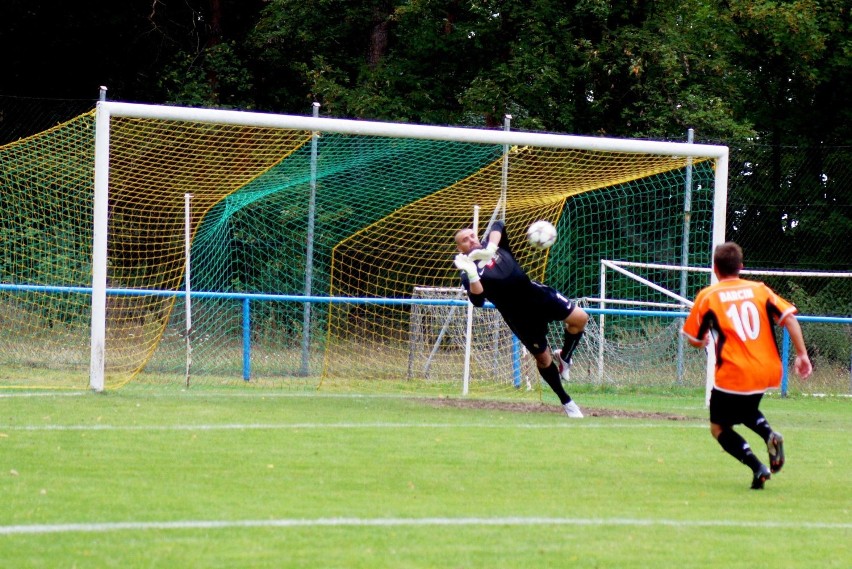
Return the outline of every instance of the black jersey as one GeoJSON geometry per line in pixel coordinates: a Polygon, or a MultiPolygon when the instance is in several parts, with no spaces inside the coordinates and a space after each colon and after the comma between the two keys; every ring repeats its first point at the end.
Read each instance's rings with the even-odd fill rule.
{"type": "Polygon", "coordinates": [[[484,292],[478,295],[470,292],[469,281],[466,274],[462,271],[462,281],[473,306],[482,307],[487,299],[495,306],[507,320],[513,321],[538,315],[551,299],[552,288],[546,286],[531,280],[512,255],[503,221],[496,221],[487,232],[496,231],[502,232],[499,247],[493,259],[477,269],[484,292]]]}

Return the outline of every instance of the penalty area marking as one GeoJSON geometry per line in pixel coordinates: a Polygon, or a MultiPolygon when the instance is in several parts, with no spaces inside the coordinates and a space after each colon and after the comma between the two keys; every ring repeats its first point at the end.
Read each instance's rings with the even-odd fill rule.
{"type": "Polygon", "coordinates": [[[297,527],[346,527],[491,526],[621,526],[722,527],[777,529],[852,529],[852,523],[799,522],[717,520],[632,519],[628,518],[587,518],[500,517],[490,518],[471,517],[467,518],[337,518],[222,521],[123,522],[103,523],[41,524],[0,526],[0,535],[73,533],[86,533],[116,531],[220,529],[236,528],[297,527]]]}

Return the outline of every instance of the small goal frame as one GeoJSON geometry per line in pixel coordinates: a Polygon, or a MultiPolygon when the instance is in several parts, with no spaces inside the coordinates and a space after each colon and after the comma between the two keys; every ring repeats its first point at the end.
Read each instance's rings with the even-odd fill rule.
{"type": "MultiPolygon", "coordinates": [[[[682,273],[695,272],[708,274],[708,285],[718,281],[711,267],[699,267],[623,261],[600,259],[600,298],[585,298],[585,302],[597,303],[599,317],[601,338],[598,351],[598,377],[602,378],[604,373],[605,325],[608,306],[614,304],[641,307],[649,312],[656,309],[678,316],[692,307],[694,302],[690,299],[667,289],[637,274],[630,269],[636,268],[669,270],[682,273]],[[609,298],[607,294],[607,269],[612,270],[671,298],[673,302],[665,303],[609,298]]],[[[852,272],[812,271],[803,271],[771,269],[742,269],[739,275],[750,277],[770,276],[781,277],[852,278],[852,272]]],[[[710,393],[715,382],[715,351],[712,344],[705,348],[707,359],[705,386],[705,405],[709,406],[710,393]]],[[[787,364],[789,353],[789,337],[785,329],[782,344],[783,375],[782,382],[782,393],[786,393],[786,387],[788,371],[787,364]]],[[[682,343],[684,339],[680,335],[678,347],[678,370],[682,371],[682,343]]]]}

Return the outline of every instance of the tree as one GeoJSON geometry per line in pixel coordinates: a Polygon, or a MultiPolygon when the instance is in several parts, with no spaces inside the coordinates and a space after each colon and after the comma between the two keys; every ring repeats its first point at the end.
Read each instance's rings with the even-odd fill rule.
{"type": "Polygon", "coordinates": [[[347,3],[340,0],[317,3],[275,0],[267,6],[251,39],[270,104],[306,108],[311,100],[319,100],[330,115],[419,122],[499,126],[505,113],[513,115],[515,128],[581,133],[604,133],[615,136],[681,137],[690,126],[710,137],[752,135],[750,120],[736,115],[731,89],[742,76],[727,56],[739,39],[718,22],[717,5],[695,0],[674,0],[658,3],[588,0],[567,4],[556,0],[492,0],[468,4],[457,0],[347,3]]]}
{"type": "Polygon", "coordinates": [[[730,20],[742,42],[742,49],[732,53],[733,62],[746,73],[740,85],[743,107],[738,113],[752,117],[756,133],[752,140],[736,142],[749,149],[748,160],[733,166],[731,184],[736,190],[736,205],[732,217],[736,224],[732,229],[755,262],[775,266],[799,262],[806,256],[813,267],[828,268],[844,263],[837,236],[849,228],[849,213],[852,206],[852,187],[842,180],[848,179],[847,152],[823,147],[828,144],[849,144],[850,112],[848,102],[852,96],[852,43],[848,2],[800,0],[784,3],[737,0],[731,2],[730,20]],[[807,153],[791,145],[807,148],[807,153]]]}

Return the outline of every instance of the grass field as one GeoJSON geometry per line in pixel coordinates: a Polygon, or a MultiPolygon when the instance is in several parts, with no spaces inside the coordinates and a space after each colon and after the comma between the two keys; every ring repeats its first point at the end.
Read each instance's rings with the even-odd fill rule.
{"type": "MultiPolygon", "coordinates": [[[[576,396],[589,417],[570,421],[555,404],[530,402],[495,408],[459,405],[459,400],[229,389],[142,389],[130,387],[106,393],[0,391],[0,566],[14,568],[246,568],[420,568],[571,567],[846,568],[852,566],[852,401],[844,398],[768,397],[762,406],[772,425],[786,436],[787,466],[760,491],[749,490],[750,471],[723,452],[709,434],[702,392],[689,396],[583,393],[576,396]]],[[[740,430],[763,457],[766,447],[752,432],[740,430]]]]}

